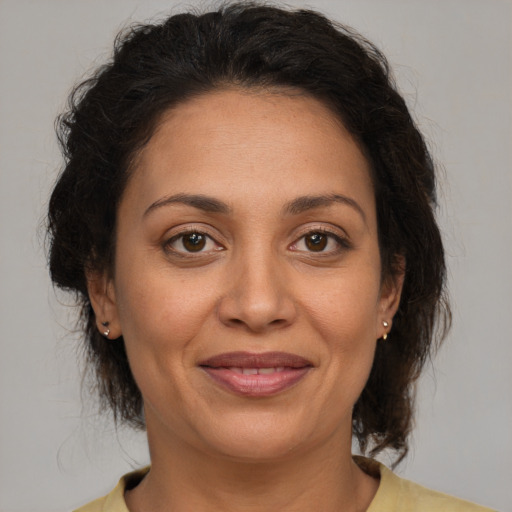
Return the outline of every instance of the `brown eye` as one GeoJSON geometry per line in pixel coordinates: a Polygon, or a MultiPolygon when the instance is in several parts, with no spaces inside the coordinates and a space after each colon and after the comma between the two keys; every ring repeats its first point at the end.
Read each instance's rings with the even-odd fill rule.
{"type": "Polygon", "coordinates": [[[183,232],[172,237],[163,244],[163,249],[167,254],[172,255],[186,257],[198,257],[204,255],[210,255],[214,252],[221,251],[225,249],[222,245],[218,243],[209,235],[201,231],[191,230],[187,232],[183,232]]]}
{"type": "Polygon", "coordinates": [[[323,251],[326,247],[328,242],[328,236],[325,234],[316,232],[318,233],[311,233],[305,237],[305,243],[307,248],[312,251],[317,252],[323,251]]]}
{"type": "Polygon", "coordinates": [[[314,253],[319,256],[334,256],[342,254],[345,250],[349,250],[351,246],[348,240],[344,237],[333,232],[320,230],[311,230],[296,240],[289,248],[291,250],[295,252],[309,253],[311,257],[314,253]]]}
{"type": "Polygon", "coordinates": [[[187,251],[192,252],[198,252],[204,249],[207,240],[206,236],[200,233],[190,233],[182,236],[182,242],[183,246],[187,251]]]}

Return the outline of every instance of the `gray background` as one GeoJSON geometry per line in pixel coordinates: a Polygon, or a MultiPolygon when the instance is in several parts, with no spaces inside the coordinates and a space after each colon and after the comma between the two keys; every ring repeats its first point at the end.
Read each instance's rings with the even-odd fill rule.
{"type": "MultiPolygon", "coordinates": [[[[512,2],[504,0],[311,0],[308,5],[358,29],[381,47],[393,65],[402,89],[444,170],[440,217],[447,245],[455,325],[440,355],[421,381],[418,419],[409,456],[398,473],[431,487],[492,506],[504,512],[512,510],[512,440],[512,340],[510,323],[512,315],[512,64],[511,60],[512,2]]],[[[63,512],[109,491],[122,473],[148,460],[143,436],[124,431],[116,432],[110,422],[99,417],[86,391],[84,407],[81,402],[78,339],[72,328],[74,311],[66,297],[54,293],[48,279],[39,228],[48,194],[60,163],[52,125],[73,82],[109,55],[114,34],[128,21],[140,21],[172,9],[176,2],[153,0],[0,0],[0,467],[0,511],[5,512],[63,512]]],[[[307,5],[294,0],[291,5],[307,5]]]]}

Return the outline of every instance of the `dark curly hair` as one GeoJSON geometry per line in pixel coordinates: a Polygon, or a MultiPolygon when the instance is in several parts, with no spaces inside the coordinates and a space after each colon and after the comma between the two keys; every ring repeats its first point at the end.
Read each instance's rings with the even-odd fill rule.
{"type": "Polygon", "coordinates": [[[444,336],[451,320],[445,293],[445,265],[442,241],[433,211],[436,203],[434,166],[425,143],[393,81],[386,59],[375,46],[347,27],[334,23],[311,10],[288,10],[255,2],[227,4],[214,12],[174,15],[160,22],[133,26],[116,37],[113,59],[74,89],[69,101],[69,110],[59,117],[56,127],[66,163],[50,198],[48,220],[50,273],[53,281],[60,288],[74,292],[79,305],[90,366],[97,372],[95,381],[103,404],[109,405],[116,419],[144,429],[143,401],[131,372],[122,337],[115,343],[107,343],[98,331],[87,290],[86,271],[111,271],[114,263],[116,212],[136,156],[150,138],[163,113],[193,97],[226,86],[300,90],[326,104],[359,143],[371,165],[376,201],[383,279],[403,271],[403,260],[406,266],[402,297],[389,340],[378,344],[370,377],[353,410],[353,432],[363,451],[374,455],[386,447],[396,450],[398,461],[406,455],[413,416],[415,383],[425,362],[444,336]]]}

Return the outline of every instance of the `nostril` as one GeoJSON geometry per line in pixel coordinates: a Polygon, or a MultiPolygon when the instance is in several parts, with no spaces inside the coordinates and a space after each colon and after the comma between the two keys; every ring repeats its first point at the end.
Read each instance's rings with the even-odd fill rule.
{"type": "Polygon", "coordinates": [[[229,325],[232,327],[239,327],[243,326],[255,331],[260,331],[265,330],[269,328],[279,328],[284,326],[289,323],[286,319],[280,319],[280,318],[267,322],[259,324],[249,321],[245,321],[239,318],[231,318],[227,321],[227,325],[229,325]]]}
{"type": "Polygon", "coordinates": [[[266,286],[264,287],[254,285],[250,287],[237,288],[231,292],[221,296],[217,304],[216,314],[221,323],[232,328],[243,328],[253,332],[260,332],[270,329],[279,329],[285,327],[293,322],[296,315],[296,311],[294,303],[288,295],[274,287],[266,286]]]}

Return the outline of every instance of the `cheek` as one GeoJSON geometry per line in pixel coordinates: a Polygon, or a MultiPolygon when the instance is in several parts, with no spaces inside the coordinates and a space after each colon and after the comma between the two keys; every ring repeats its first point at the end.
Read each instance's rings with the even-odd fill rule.
{"type": "Polygon", "coordinates": [[[313,287],[304,282],[301,302],[309,317],[315,324],[316,329],[320,332],[324,332],[328,339],[335,339],[344,340],[343,345],[357,345],[358,340],[373,339],[375,335],[375,324],[378,313],[380,286],[379,278],[375,268],[372,267],[357,273],[347,269],[334,274],[321,285],[313,287]]]}
{"type": "Polygon", "coordinates": [[[120,284],[116,292],[119,317],[128,358],[133,375],[142,394],[146,405],[158,410],[167,410],[167,404],[173,402],[176,406],[184,401],[183,391],[187,389],[188,372],[194,364],[194,345],[209,320],[215,301],[210,288],[195,282],[186,281],[177,276],[170,276],[168,270],[157,272],[141,271],[136,274],[132,272],[127,275],[137,275],[137,279],[119,279],[120,284]]]}
{"type": "Polygon", "coordinates": [[[165,357],[165,354],[179,349],[182,350],[204,325],[215,306],[214,290],[201,279],[187,279],[175,274],[171,274],[167,267],[157,268],[139,264],[134,261],[124,267],[120,267],[117,276],[116,299],[122,332],[127,346],[134,345],[137,351],[145,350],[158,353],[158,357],[165,357]]]}
{"type": "Polygon", "coordinates": [[[326,389],[330,389],[336,395],[338,400],[348,403],[355,403],[366,382],[373,363],[376,344],[375,328],[378,316],[379,282],[375,270],[369,269],[365,272],[344,275],[340,272],[337,279],[331,279],[328,293],[314,292],[310,291],[304,294],[303,306],[307,311],[312,330],[320,335],[323,360],[327,361],[326,382],[326,389]]]}

